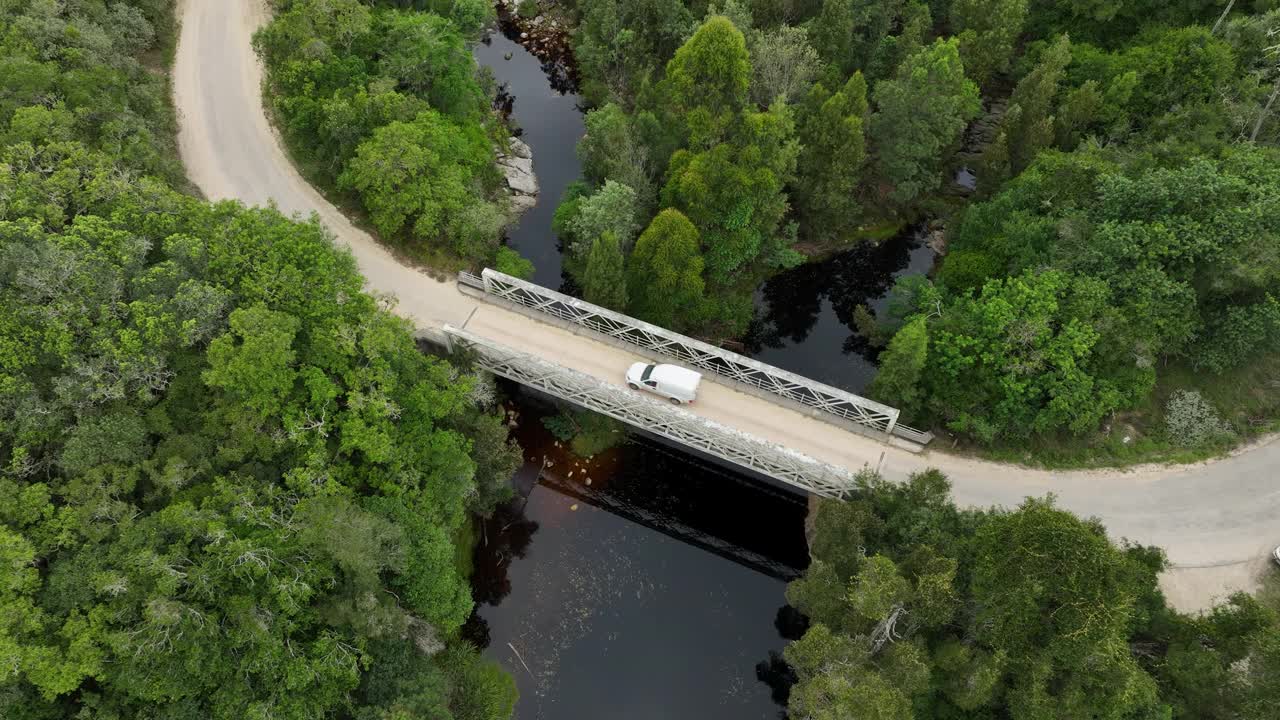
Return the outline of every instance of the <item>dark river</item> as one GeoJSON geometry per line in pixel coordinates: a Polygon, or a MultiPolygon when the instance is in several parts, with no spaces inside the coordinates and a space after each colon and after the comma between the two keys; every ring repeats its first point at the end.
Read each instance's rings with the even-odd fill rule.
{"type": "Polygon", "coordinates": [[[887,308],[889,292],[898,276],[928,273],[936,256],[927,244],[921,227],[909,227],[893,238],[879,245],[865,244],[821,262],[803,265],[771,278],[756,294],[757,315],[744,341],[745,354],[775,366],[856,393],[864,390],[876,373],[875,357],[879,351],[853,330],[853,312],[860,303],[879,314],[887,308]]]}
{"type": "Polygon", "coordinates": [[[761,720],[780,717],[788,686],[779,653],[803,628],[785,608],[785,583],[808,563],[803,534],[805,500],[642,438],[588,461],[573,461],[533,416],[546,411],[544,404],[525,393],[518,437],[531,464],[522,472],[528,488],[544,456],[552,461],[525,501],[498,513],[486,526],[476,556],[474,591],[479,610],[468,631],[516,678],[521,695],[515,716],[520,720],[575,720],[618,719],[761,720]]]}
{"type": "Polygon", "coordinates": [[[581,166],[576,154],[576,144],[585,133],[584,115],[579,107],[580,98],[564,87],[556,88],[539,60],[517,43],[495,31],[487,41],[476,45],[473,53],[480,64],[490,68],[500,87],[514,96],[511,117],[522,132],[520,138],[532,148],[534,169],[540,188],[537,205],[522,216],[517,226],[508,232],[509,244],[535,264],[534,283],[558,290],[562,283],[561,255],[555,235],[551,230],[553,214],[567,186],[581,175],[581,166]]]}

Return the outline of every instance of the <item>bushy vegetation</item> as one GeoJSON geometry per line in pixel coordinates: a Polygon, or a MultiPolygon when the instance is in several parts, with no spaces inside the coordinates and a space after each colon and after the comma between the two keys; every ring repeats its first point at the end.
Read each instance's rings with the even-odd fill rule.
{"type": "Polygon", "coordinates": [[[936,471],[927,471],[902,484],[889,483],[870,472],[859,477],[859,491],[850,502],[825,501],[818,507],[811,546],[814,560],[806,575],[789,586],[787,599],[811,619],[811,628],[784,653],[800,680],[790,694],[790,717],[859,719],[1040,718],[1142,718],[1259,720],[1274,717],[1277,696],[1274,672],[1280,661],[1280,604],[1264,593],[1258,600],[1239,592],[1208,614],[1188,617],[1168,608],[1156,582],[1166,562],[1160,549],[1110,543],[1102,526],[1056,508],[1051,500],[1028,500],[1016,510],[961,511],[950,501],[948,480],[936,471]]]}
{"type": "MultiPolygon", "coordinates": [[[[558,229],[572,231],[570,268],[588,288],[603,285],[585,259],[604,228],[662,225],[685,277],[654,265],[652,243],[621,242],[629,292],[609,302],[643,318],[714,338],[739,335],[751,317],[750,294],[764,278],[801,260],[795,249],[823,253],[921,217],[949,218],[949,251],[932,286],[913,281],[899,290],[894,313],[859,323],[873,338],[905,332],[881,360],[886,377],[869,390],[880,399],[903,405],[909,421],[937,426],[995,448],[1091,435],[1118,414],[1147,408],[1169,366],[1214,374],[1235,373],[1277,352],[1280,328],[1276,191],[1280,133],[1280,9],[1273,0],[1229,3],[1117,0],[1066,2],[939,0],[723,0],[711,3],[676,0],[576,0],[575,45],[586,95],[594,104],[580,148],[585,178],[560,209],[558,229]],[[634,190],[636,203],[610,205],[613,222],[574,222],[588,199],[622,185],[634,190]],[[946,180],[962,162],[979,172],[979,190],[968,207],[946,180]],[[673,210],[690,222],[694,233],[670,233],[673,210]],[[664,292],[639,287],[665,276],[664,292]]],[[[1169,446],[1158,411],[1139,424],[1169,446]]]]}
{"type": "Polygon", "coordinates": [[[472,608],[468,581],[458,567],[455,537],[472,512],[486,513],[509,492],[504,486],[519,459],[477,379],[417,351],[409,326],[363,290],[353,259],[317,224],[298,224],[271,210],[205,203],[171,189],[177,170],[164,75],[152,76],[133,59],[173,30],[168,2],[0,3],[0,31],[10,72],[0,73],[0,401],[0,714],[5,718],[427,717],[492,720],[509,717],[514,699],[513,681],[456,636],[472,608]]]}
{"type": "MultiPolygon", "coordinates": [[[[558,228],[572,234],[570,268],[598,297],[604,282],[586,260],[599,232],[659,223],[672,246],[666,253],[620,236],[628,282],[626,298],[609,301],[643,318],[716,338],[739,334],[751,316],[750,294],[762,279],[801,260],[795,249],[833,248],[868,237],[869,231],[928,216],[950,217],[948,253],[933,284],[910,280],[877,329],[864,316],[859,326],[877,335],[907,332],[883,357],[885,377],[870,390],[883,400],[903,404],[910,421],[938,426],[993,447],[1091,435],[1118,414],[1148,408],[1167,367],[1221,375],[1264,362],[1280,344],[1277,190],[1280,130],[1280,10],[1272,0],[1230,3],[1111,0],[1085,3],[843,0],[715,2],[578,0],[575,42],[587,97],[596,104],[579,147],[585,178],[560,209],[558,228]],[[980,177],[976,202],[966,207],[946,183],[962,145],[980,177]],[[632,188],[634,203],[587,202],[632,188]],[[679,212],[693,230],[673,234],[670,212],[679,212]],[[641,287],[659,277],[669,278],[660,293],[641,287]],[[964,132],[982,114],[984,123],[966,142],[964,132]],[[664,266],[693,268],[680,276],[664,266]]],[[[1143,427],[1170,444],[1183,441],[1162,432],[1158,410],[1143,427]]]]}
{"type": "MultiPolygon", "coordinates": [[[[751,295],[761,280],[804,259],[794,248],[800,243],[839,245],[859,236],[867,227],[899,222],[915,214],[940,185],[965,125],[978,111],[977,87],[964,76],[956,41],[924,42],[927,16],[910,11],[905,32],[917,40],[877,55],[877,67],[851,70],[869,50],[840,33],[836,13],[855,26],[866,14],[851,7],[793,8],[793,23],[753,19],[753,12],[776,17],[775,8],[733,1],[710,9],[672,1],[622,3],[611,0],[580,1],[576,46],[587,96],[600,105],[587,116],[588,133],[579,146],[586,178],[559,209],[557,231],[569,236],[569,270],[579,273],[584,286],[600,285],[584,262],[597,236],[606,229],[659,226],[670,236],[670,212],[679,212],[696,230],[696,259],[680,248],[681,264],[695,263],[702,288],[676,295],[628,288],[627,311],[657,323],[679,316],[681,329],[724,337],[741,334],[752,316],[751,295]],[[598,196],[618,193],[629,188],[633,203],[591,203],[598,196]],[[609,221],[597,217],[607,207],[609,221]]],[[[627,277],[644,278],[654,261],[620,235],[626,262],[646,265],[627,277]]],[[[882,19],[886,32],[899,16],[889,11],[882,19]]]]}
{"type": "MultiPolygon", "coordinates": [[[[114,158],[113,169],[125,179],[154,176],[172,183],[181,182],[184,174],[176,154],[174,113],[169,103],[167,76],[151,72],[143,59],[155,64],[173,46],[174,10],[169,0],[139,0],[108,3],[101,0],[39,0],[0,5],[0,77],[5,92],[0,96],[0,116],[5,123],[4,145],[12,147],[8,182],[21,173],[48,174],[47,168],[67,162],[65,192],[74,192],[77,178],[71,176],[72,168],[85,166],[91,150],[114,158]]],[[[13,186],[0,186],[0,204],[11,214],[48,216],[57,212],[56,204],[13,186]]],[[[84,169],[101,176],[112,172],[102,165],[84,169]]]]}
{"type": "Polygon", "coordinates": [[[270,102],[291,151],[316,183],[353,193],[384,240],[405,250],[412,258],[445,266],[495,264],[502,229],[508,221],[506,199],[495,163],[495,148],[507,140],[499,121],[490,111],[490,95],[466,44],[492,19],[492,5],[485,0],[409,3],[371,3],[358,0],[278,0],[274,19],[254,38],[267,70],[270,102]]]}

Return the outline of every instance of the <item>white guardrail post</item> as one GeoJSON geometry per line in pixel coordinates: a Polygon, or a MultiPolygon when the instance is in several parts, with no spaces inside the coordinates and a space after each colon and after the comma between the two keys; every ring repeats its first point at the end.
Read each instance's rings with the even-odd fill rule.
{"type": "Polygon", "coordinates": [[[478,277],[467,272],[459,275],[459,282],[481,289],[487,294],[590,330],[645,350],[675,359],[683,363],[750,386],[853,423],[862,427],[927,445],[933,435],[898,423],[899,409],[885,405],[634,318],[487,268],[478,277]]]}
{"type": "Polygon", "coordinates": [[[453,346],[468,348],[480,366],[495,374],[632,425],[638,428],[768,476],[822,497],[843,498],[855,488],[854,475],[850,470],[832,465],[701,417],[686,410],[601,381],[587,374],[566,368],[533,355],[516,350],[450,325],[445,325],[443,331],[453,346]]]}

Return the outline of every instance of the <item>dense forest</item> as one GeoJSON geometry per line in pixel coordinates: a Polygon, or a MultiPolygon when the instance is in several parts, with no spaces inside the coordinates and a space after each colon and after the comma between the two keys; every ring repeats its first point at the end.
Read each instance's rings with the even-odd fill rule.
{"type": "Polygon", "coordinates": [[[442,718],[506,720],[516,693],[511,678],[458,637],[473,605],[467,576],[470,518],[504,499],[518,452],[509,445],[490,384],[418,351],[408,324],[364,291],[353,260],[318,223],[297,223],[273,210],[204,202],[174,189],[183,185],[164,64],[175,38],[172,2],[41,1],[0,5],[0,525],[0,716],[9,720],[52,718],[442,718]]]}
{"type": "Polygon", "coordinates": [[[1160,549],[1110,543],[1102,526],[1054,507],[1052,500],[1029,500],[1014,511],[958,510],[950,499],[948,479],[932,470],[903,484],[888,483],[872,473],[863,473],[853,501],[824,501],[816,514],[811,542],[814,561],[804,577],[788,587],[787,599],[813,621],[803,638],[787,647],[784,656],[799,678],[789,697],[791,717],[819,720],[1042,720],[1261,720],[1277,717],[1280,709],[1280,587],[1274,583],[1257,599],[1239,592],[1208,614],[1192,617],[1170,611],[1155,582],[1166,561],[1160,549]]]}

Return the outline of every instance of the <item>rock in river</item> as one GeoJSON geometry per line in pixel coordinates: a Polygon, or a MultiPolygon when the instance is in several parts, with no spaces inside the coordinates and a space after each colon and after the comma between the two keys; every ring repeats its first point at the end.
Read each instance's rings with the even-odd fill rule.
{"type": "Polygon", "coordinates": [[[539,186],[533,168],[532,152],[527,144],[514,137],[509,140],[509,153],[499,152],[497,156],[497,164],[504,176],[511,195],[511,208],[517,215],[526,211],[536,205],[539,186]]]}

